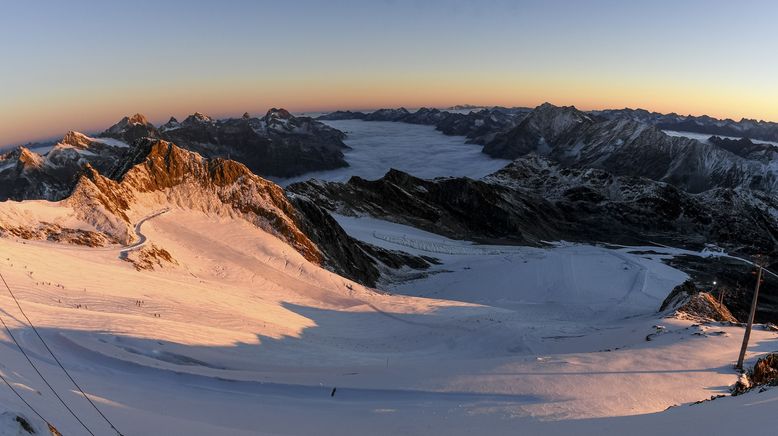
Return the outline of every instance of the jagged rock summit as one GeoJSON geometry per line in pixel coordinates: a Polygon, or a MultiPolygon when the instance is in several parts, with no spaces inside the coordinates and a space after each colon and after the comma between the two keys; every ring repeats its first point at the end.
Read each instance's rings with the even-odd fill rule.
{"type": "Polygon", "coordinates": [[[129,116],[125,116],[118,122],[100,134],[99,136],[118,139],[124,141],[129,144],[140,138],[147,137],[158,137],[159,133],[154,125],[148,121],[146,117],[139,113],[129,116]]]}

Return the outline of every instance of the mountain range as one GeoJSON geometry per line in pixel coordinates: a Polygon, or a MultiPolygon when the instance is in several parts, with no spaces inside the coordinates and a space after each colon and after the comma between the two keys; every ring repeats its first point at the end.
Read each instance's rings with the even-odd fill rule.
{"type": "Polygon", "coordinates": [[[452,177],[427,181],[394,169],[375,182],[355,177],[346,183],[308,181],[283,189],[262,177],[261,167],[275,174],[293,174],[307,168],[325,169],[344,164],[345,133],[309,118],[295,117],[283,109],[271,109],[264,117],[215,120],[200,113],[156,127],[139,114],[124,119],[94,137],[71,131],[44,156],[22,147],[0,156],[0,199],[63,201],[78,220],[91,224],[92,230],[73,228],[39,217],[20,227],[18,211],[4,212],[0,225],[6,232],[41,239],[64,240],[92,245],[131,244],[135,237],[132,223],[152,212],[150,204],[162,204],[237,217],[279,237],[311,261],[370,286],[405,269],[422,271],[436,260],[384,250],[358,241],[348,236],[329,213],[370,216],[412,226],[454,238],[480,242],[537,245],[552,240],[638,244],[657,242],[699,248],[714,243],[736,254],[764,253],[771,259],[778,258],[778,224],[777,220],[775,146],[713,136],[708,142],[667,135],[656,126],[627,117],[609,118],[571,108],[544,104],[532,110],[495,108],[462,114],[424,108],[412,113],[404,109],[387,109],[368,114],[344,112],[327,115],[328,120],[356,117],[435,125],[444,133],[465,135],[483,144],[484,154],[514,160],[507,167],[480,180],[452,177]]]}
{"type": "MultiPolygon", "coordinates": [[[[625,109],[588,110],[587,114],[596,118],[609,120],[620,119],[628,119],[644,124],[650,124],[662,130],[699,133],[715,136],[727,136],[766,141],[778,141],[778,123],[744,118],[739,121],[728,119],[719,119],[705,115],[699,116],[674,114],[663,114],[642,109],[625,109]]],[[[469,136],[467,131],[449,132],[439,127],[439,123],[447,119],[458,120],[469,119],[473,122],[484,120],[493,115],[499,118],[510,118],[510,122],[495,124],[493,132],[505,130],[506,125],[517,124],[523,116],[531,112],[532,108],[518,107],[508,108],[496,106],[492,107],[480,107],[469,105],[451,106],[445,110],[422,108],[413,113],[404,108],[394,109],[381,109],[371,112],[336,111],[317,118],[321,120],[361,119],[369,121],[386,121],[419,123],[418,121],[427,118],[422,124],[434,125],[447,134],[468,136],[473,143],[485,143],[469,136]],[[429,112],[435,112],[435,117],[426,117],[429,112]],[[469,109],[467,114],[461,112],[469,109]]]]}
{"type": "Polygon", "coordinates": [[[9,186],[24,187],[22,199],[62,200],[68,217],[59,217],[56,224],[51,222],[52,218],[24,212],[25,201],[0,212],[0,232],[33,239],[60,240],[73,243],[91,245],[119,244],[128,245],[136,241],[134,223],[153,212],[156,206],[161,204],[244,220],[284,241],[311,262],[327,267],[344,276],[373,286],[381,276],[403,266],[425,270],[429,265],[428,260],[371,246],[349,237],[331,217],[317,206],[303,198],[289,198],[279,186],[254,174],[244,165],[232,160],[205,157],[164,140],[148,137],[139,138],[129,147],[112,146],[77,133],[70,133],[50,153],[42,157],[22,148],[14,155],[16,162],[10,177],[18,174],[18,183],[9,186]],[[60,224],[61,222],[76,221],[90,224],[92,231],[60,224]]]}
{"type": "Polygon", "coordinates": [[[21,200],[30,199],[61,200],[70,193],[83,167],[87,163],[99,171],[106,172],[127,152],[135,141],[144,138],[163,139],[208,158],[220,157],[236,160],[244,164],[254,173],[268,177],[286,177],[312,171],[338,168],[348,166],[342,151],[348,148],[342,141],[345,137],[344,133],[306,117],[295,117],[283,109],[271,109],[263,118],[253,118],[246,114],[238,119],[215,120],[197,112],[180,123],[174,119],[157,128],[141,114],[126,117],[101,133],[91,136],[76,132],[69,132],[44,156],[22,146],[0,155],[0,201],[7,199],[21,200]]]}

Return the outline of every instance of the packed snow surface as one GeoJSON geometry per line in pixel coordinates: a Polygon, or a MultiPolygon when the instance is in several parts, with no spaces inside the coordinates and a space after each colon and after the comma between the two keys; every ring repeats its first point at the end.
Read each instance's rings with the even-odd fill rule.
{"type": "Polygon", "coordinates": [[[352,149],[343,151],[349,167],[326,171],[308,173],[298,177],[276,181],[283,185],[313,179],[344,182],[352,176],[358,176],[370,180],[377,179],[385,175],[389,169],[394,168],[422,178],[447,177],[446,176],[479,178],[492,173],[507,165],[510,161],[502,159],[494,159],[481,152],[482,146],[475,144],[467,144],[463,136],[447,136],[438,131],[432,126],[408,124],[409,123],[353,120],[321,121],[348,134],[344,142],[352,149]]]}
{"type": "MultiPolygon", "coordinates": [[[[667,254],[567,244],[536,248],[476,245],[373,219],[337,217],[351,235],[387,247],[435,257],[442,261],[428,275],[389,285],[390,293],[374,292],[313,265],[280,240],[240,220],[172,208],[169,212],[151,217],[135,229],[152,243],[169,251],[178,264],[141,272],[119,259],[121,249],[94,249],[0,238],[0,270],[51,347],[96,404],[125,435],[388,434],[673,434],[723,434],[739,428],[732,415],[749,419],[749,435],[770,434],[778,392],[771,391],[695,406],[685,404],[726,392],[737,376],[731,368],[743,330],[735,326],[696,326],[686,321],[659,318],[655,311],[660,301],[685,275],[659,262],[667,254]],[[656,414],[675,404],[684,406],[656,414]]],[[[55,388],[97,434],[112,434],[106,425],[64,378],[6,293],[0,293],[0,315],[55,388]]],[[[0,372],[40,411],[66,435],[84,432],[49,392],[4,332],[0,337],[0,372]]],[[[756,329],[749,359],[774,347],[776,334],[756,329]]],[[[0,410],[32,414],[7,388],[0,387],[0,410]]],[[[34,202],[29,207],[58,207],[34,202]]],[[[9,418],[0,424],[14,426],[9,418]]]]}

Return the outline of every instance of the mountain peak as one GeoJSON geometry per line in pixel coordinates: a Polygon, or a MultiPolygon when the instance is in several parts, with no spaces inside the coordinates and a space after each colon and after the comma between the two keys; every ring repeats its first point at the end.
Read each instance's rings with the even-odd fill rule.
{"type": "Polygon", "coordinates": [[[133,125],[138,124],[145,125],[149,125],[151,124],[144,115],[139,113],[135,113],[135,114],[128,118],[128,122],[133,125]]]}
{"type": "Polygon", "coordinates": [[[291,113],[285,109],[281,108],[271,108],[266,114],[267,119],[275,118],[280,119],[288,119],[292,118],[291,113]]]}
{"type": "Polygon", "coordinates": [[[70,130],[63,137],[60,143],[83,149],[88,148],[91,143],[91,139],[82,133],[70,130]]]}
{"type": "Polygon", "coordinates": [[[144,115],[137,113],[131,116],[125,116],[118,122],[99,135],[99,136],[108,137],[119,139],[128,143],[132,143],[139,138],[148,136],[155,137],[159,135],[154,125],[149,122],[144,115]]]}
{"type": "Polygon", "coordinates": [[[183,122],[185,124],[189,124],[196,123],[200,124],[207,123],[212,123],[213,119],[207,115],[199,112],[195,112],[195,113],[187,117],[183,122]]]}
{"type": "Polygon", "coordinates": [[[39,167],[43,165],[43,157],[40,155],[21,145],[18,150],[19,154],[18,159],[18,165],[23,168],[39,167]]]}

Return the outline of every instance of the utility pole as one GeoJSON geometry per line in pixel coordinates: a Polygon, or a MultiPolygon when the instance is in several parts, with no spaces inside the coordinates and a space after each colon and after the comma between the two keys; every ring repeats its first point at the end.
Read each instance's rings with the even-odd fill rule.
{"type": "Polygon", "coordinates": [[[749,316],[738,361],[735,369],[742,371],[744,360],[748,345],[756,310],[759,290],[762,279],[762,267],[761,262],[757,263],[758,268],[757,279],[749,316]]]}

